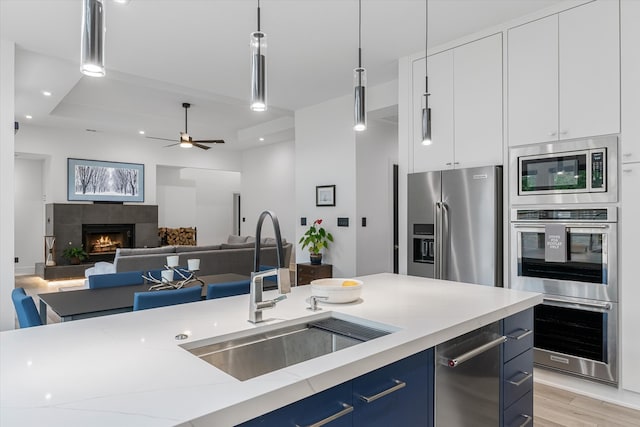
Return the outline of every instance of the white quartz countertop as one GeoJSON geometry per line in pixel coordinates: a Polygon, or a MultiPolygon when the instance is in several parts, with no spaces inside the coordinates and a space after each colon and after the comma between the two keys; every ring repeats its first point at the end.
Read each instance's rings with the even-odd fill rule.
{"type": "MultiPolygon", "coordinates": [[[[204,425],[231,426],[321,391],[542,302],[541,294],[384,273],[361,277],[364,283],[361,299],[349,304],[318,304],[324,310],[314,313],[306,309],[311,286],[294,287],[288,298],[264,313],[265,323],[257,326],[248,322],[249,295],[245,295],[4,332],[0,333],[0,423],[3,427],[39,425],[56,426],[141,426],[204,425]],[[178,345],[276,324],[328,312],[364,319],[370,323],[388,325],[395,333],[245,381],[240,381],[194,356],[178,345]],[[175,335],[185,332],[190,338],[177,342],[175,335]]],[[[265,298],[276,297],[275,291],[265,292],[265,298]]]]}

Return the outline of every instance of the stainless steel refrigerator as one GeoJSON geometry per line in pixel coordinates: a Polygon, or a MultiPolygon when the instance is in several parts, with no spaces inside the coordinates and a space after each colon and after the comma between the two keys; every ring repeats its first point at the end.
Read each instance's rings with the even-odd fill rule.
{"type": "Polygon", "coordinates": [[[412,275],[492,286],[502,286],[502,210],[502,166],[480,167],[408,174],[408,274],[412,275]]]}

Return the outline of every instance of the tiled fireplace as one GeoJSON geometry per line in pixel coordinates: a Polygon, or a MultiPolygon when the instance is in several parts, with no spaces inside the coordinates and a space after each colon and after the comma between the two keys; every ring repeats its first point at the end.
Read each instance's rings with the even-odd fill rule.
{"type": "Polygon", "coordinates": [[[159,246],[158,228],[158,205],[99,204],[73,203],[55,203],[46,205],[46,235],[55,235],[55,262],[59,267],[70,263],[62,257],[63,250],[69,246],[82,246],[91,257],[86,262],[107,261],[112,261],[117,247],[154,247],[159,246]]]}

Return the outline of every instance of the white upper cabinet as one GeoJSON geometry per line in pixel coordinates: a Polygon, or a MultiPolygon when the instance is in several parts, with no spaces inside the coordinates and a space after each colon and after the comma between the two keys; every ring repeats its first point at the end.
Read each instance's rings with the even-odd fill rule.
{"type": "Polygon", "coordinates": [[[488,165],[502,164],[503,141],[502,134],[502,34],[496,34],[428,57],[430,102],[432,117],[432,145],[426,146],[421,145],[421,114],[422,98],[425,88],[425,59],[416,60],[413,64],[413,171],[417,172],[488,165]]]}
{"type": "Polygon", "coordinates": [[[620,132],[620,57],[619,6],[618,1],[599,0],[508,30],[508,124],[509,146],[618,133],[620,132]]]}
{"type": "Polygon", "coordinates": [[[454,159],[456,167],[468,167],[503,164],[503,91],[502,34],[497,34],[462,46],[454,50],[454,120],[455,152],[454,159]]]}
{"type": "Polygon", "coordinates": [[[617,1],[600,0],[559,14],[560,102],[560,122],[559,131],[561,139],[620,133],[620,53],[619,6],[617,1]]]}
{"type": "Polygon", "coordinates": [[[425,60],[421,59],[414,62],[413,67],[413,106],[414,142],[413,146],[414,160],[414,171],[418,172],[443,169],[447,167],[446,163],[452,163],[454,146],[453,133],[453,51],[446,51],[429,57],[429,103],[432,113],[432,144],[428,146],[422,145],[422,100],[425,89],[425,60]]]}
{"type": "Polygon", "coordinates": [[[622,159],[623,163],[640,162],[640,0],[621,0],[621,55],[622,97],[621,101],[622,109],[622,128],[621,147],[622,159]]]}
{"type": "Polygon", "coordinates": [[[508,132],[510,145],[517,145],[558,140],[558,16],[555,15],[508,30],[508,132]]]}

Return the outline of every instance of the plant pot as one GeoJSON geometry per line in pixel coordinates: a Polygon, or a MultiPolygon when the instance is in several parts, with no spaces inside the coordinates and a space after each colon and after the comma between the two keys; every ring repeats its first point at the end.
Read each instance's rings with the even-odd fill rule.
{"type": "Polygon", "coordinates": [[[322,261],[322,255],[321,253],[315,254],[311,253],[313,254],[310,254],[310,261],[311,265],[320,265],[322,261]]]}
{"type": "Polygon", "coordinates": [[[73,257],[69,259],[70,263],[70,264],[75,265],[79,265],[81,262],[80,258],[77,257],[73,257]]]}

